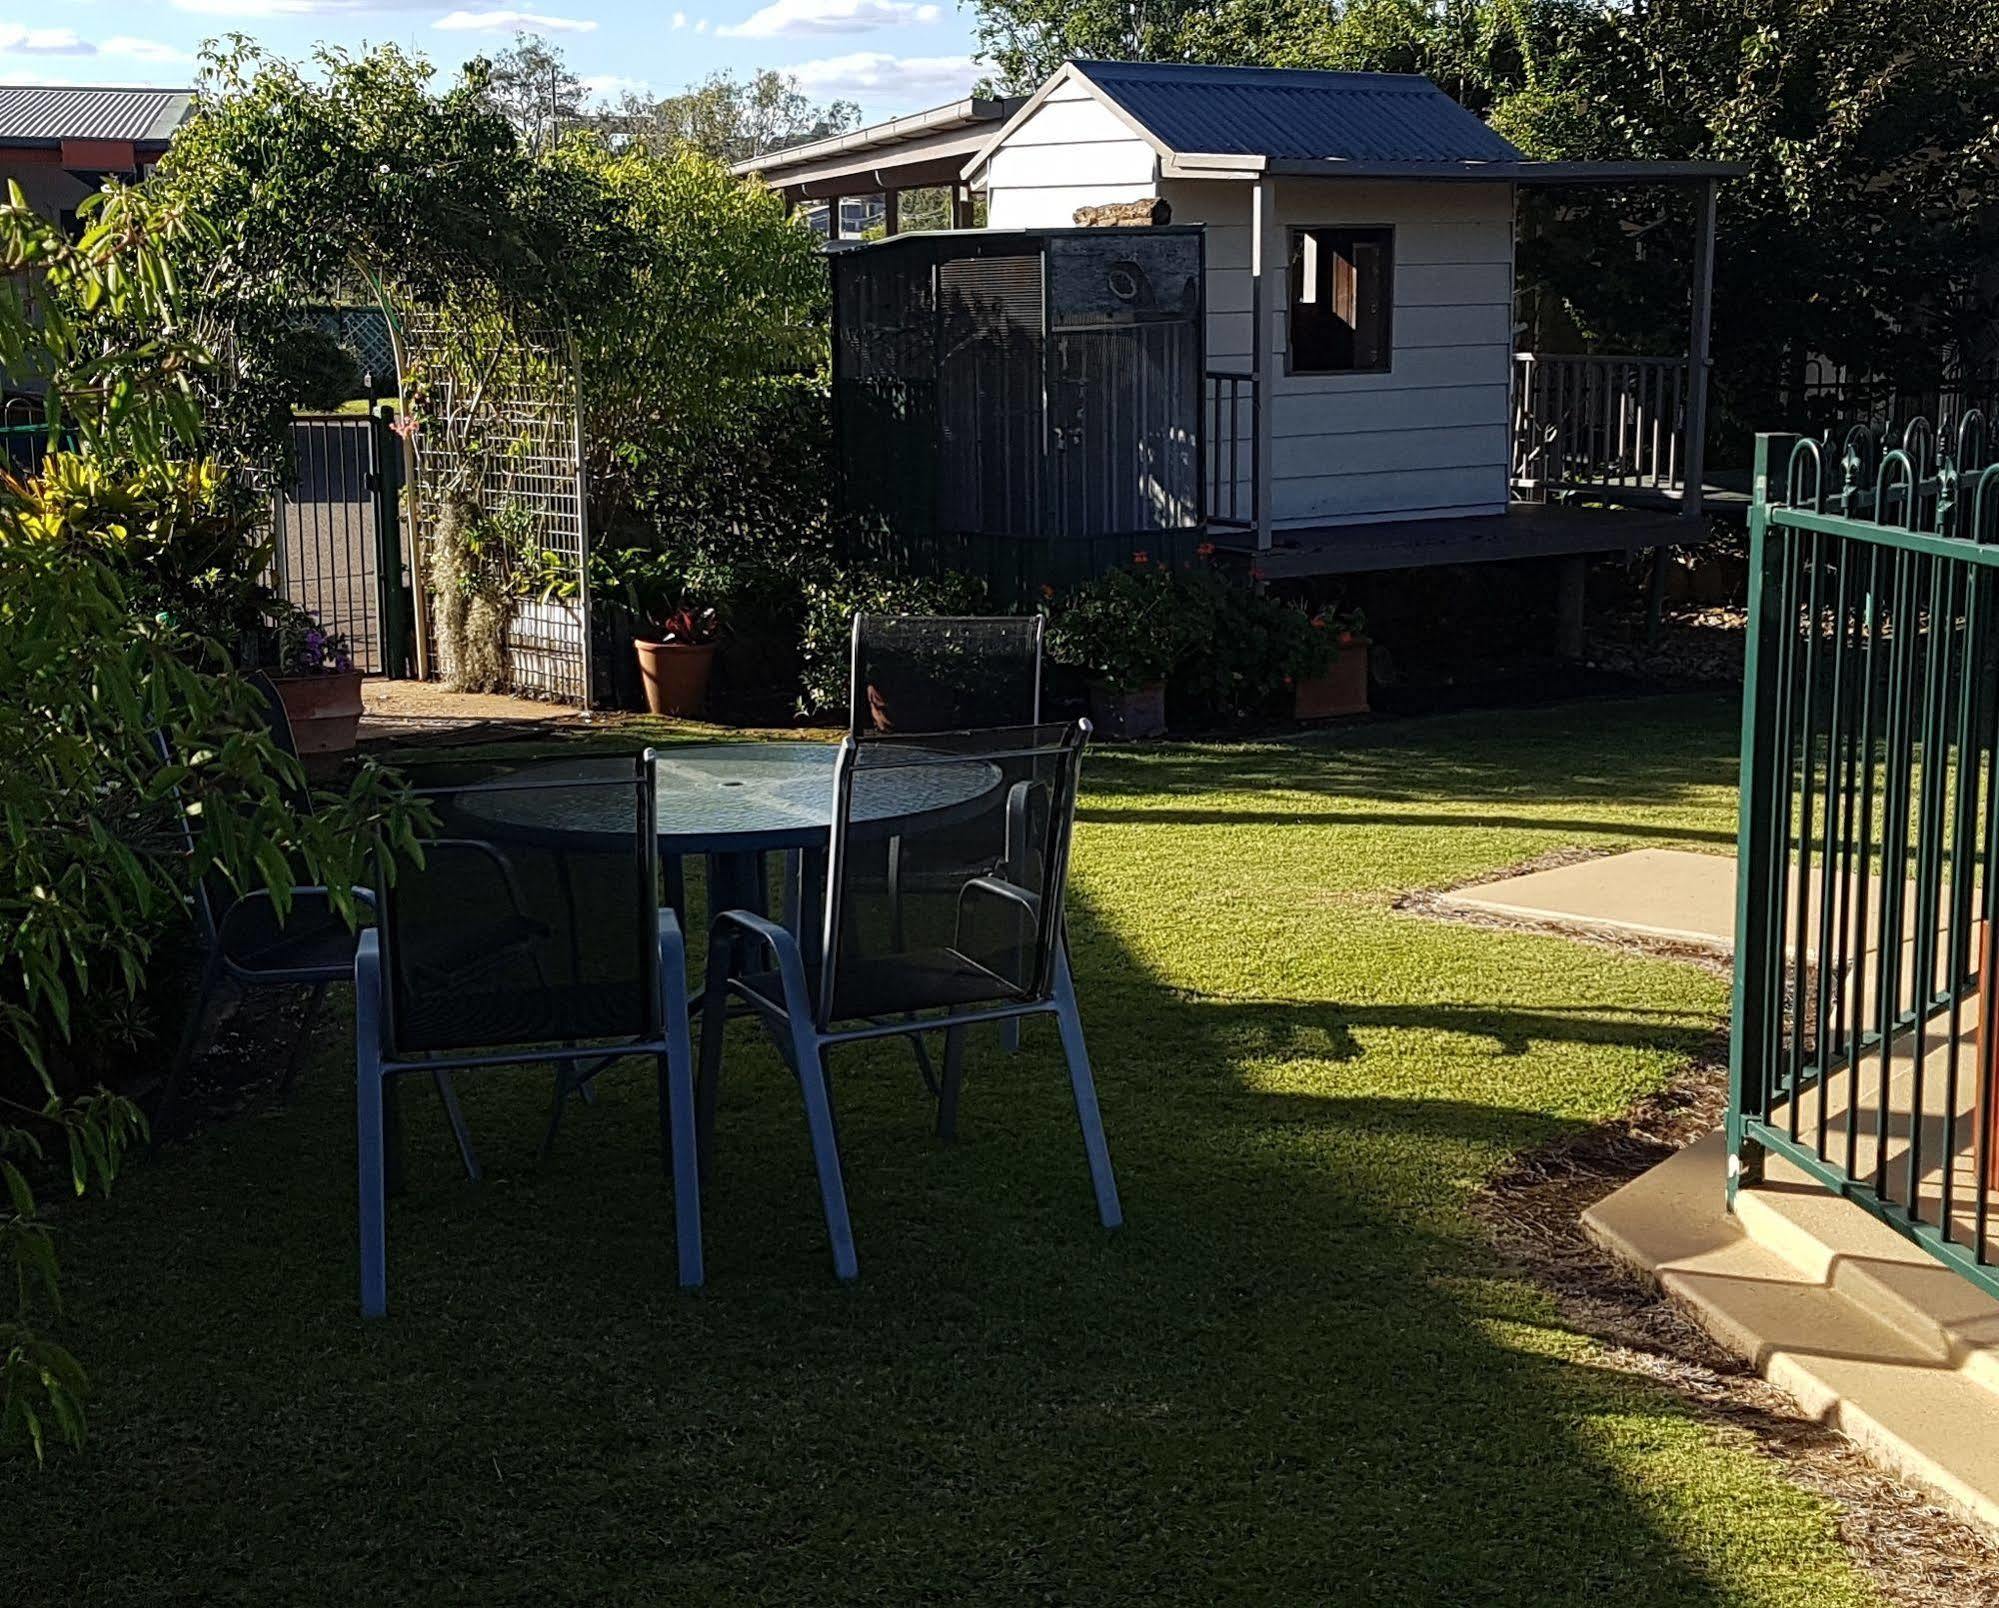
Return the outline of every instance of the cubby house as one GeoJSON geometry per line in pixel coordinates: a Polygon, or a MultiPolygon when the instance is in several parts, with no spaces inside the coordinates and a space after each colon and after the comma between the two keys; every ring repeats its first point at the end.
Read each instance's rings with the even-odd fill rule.
{"type": "MultiPolygon", "coordinates": [[[[1384,74],[1070,61],[1025,100],[966,101],[744,163],[797,201],[880,193],[893,237],[903,190],[946,185],[961,229],[983,210],[984,257],[1014,238],[1028,256],[1077,226],[1197,226],[1202,236],[1200,394],[1175,423],[1200,465],[1199,529],[1205,538],[1250,552],[1269,577],[1659,548],[1692,540],[1715,493],[1702,473],[1717,186],[1738,169],[1714,162],[1533,162],[1425,78],[1384,74]],[[1514,276],[1517,196],[1526,186],[1660,185],[1692,189],[1697,240],[1688,278],[1686,355],[1552,354],[1517,350],[1514,276]]],[[[914,303],[887,312],[874,294],[836,306],[836,350],[869,351],[889,327],[906,330],[914,303]]],[[[1114,471],[1150,477],[1158,443],[1114,471]]],[[[908,293],[930,311],[944,306],[936,283],[908,293]]],[[[928,252],[938,262],[973,252],[969,242],[928,252]]],[[[1128,411],[1129,396],[1113,388],[1101,407],[1128,411]]],[[[895,240],[852,250],[908,254],[895,240]]],[[[1048,429],[1045,450],[1063,450],[1064,430],[1048,429]]],[[[1015,532],[1051,541],[1089,532],[1015,532]]]]}

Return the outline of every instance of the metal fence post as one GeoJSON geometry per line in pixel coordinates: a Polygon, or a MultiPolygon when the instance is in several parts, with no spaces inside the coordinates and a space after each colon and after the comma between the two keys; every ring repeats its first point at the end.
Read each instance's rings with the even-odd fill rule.
{"type": "Polygon", "coordinates": [[[1794,438],[1765,434],[1757,438],[1750,526],[1749,603],[1740,752],[1736,919],[1727,1119],[1727,1201],[1732,1211],[1739,1185],[1761,1179],[1763,1148],[1746,1137],[1746,1116],[1764,1117],[1769,1045],[1781,1020],[1782,1000],[1771,997],[1771,944],[1780,943],[1764,879],[1786,875],[1786,855],[1779,829],[1780,796],[1788,766],[1778,733],[1783,692],[1778,669],[1785,632],[1795,626],[1782,616],[1784,537],[1772,534],[1770,503],[1782,497],[1794,438]]]}
{"type": "Polygon", "coordinates": [[[400,445],[391,428],[395,412],[393,404],[379,403],[370,411],[371,426],[369,488],[373,495],[377,611],[382,673],[393,680],[407,677],[407,628],[403,618],[403,550],[400,515],[400,445]]]}

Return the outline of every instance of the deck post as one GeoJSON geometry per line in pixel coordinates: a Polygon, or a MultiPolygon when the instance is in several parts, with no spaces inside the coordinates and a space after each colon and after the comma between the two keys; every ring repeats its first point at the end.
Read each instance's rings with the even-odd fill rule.
{"type": "Polygon", "coordinates": [[[896,189],[887,189],[882,192],[884,208],[884,237],[893,237],[899,234],[900,224],[900,191],[896,189]]]}
{"type": "Polygon", "coordinates": [[[1702,181],[1696,195],[1696,232],[1689,348],[1682,515],[1696,522],[1703,518],[1705,448],[1707,431],[1713,280],[1715,259],[1718,182],[1712,178],[1702,181]]]}
{"type": "Polygon", "coordinates": [[[1252,455],[1251,496],[1257,550],[1267,550],[1272,546],[1271,491],[1274,440],[1271,425],[1271,386],[1274,339],[1275,275],[1279,271],[1274,216],[1274,178],[1261,175],[1251,186],[1252,363],[1252,455]]]}

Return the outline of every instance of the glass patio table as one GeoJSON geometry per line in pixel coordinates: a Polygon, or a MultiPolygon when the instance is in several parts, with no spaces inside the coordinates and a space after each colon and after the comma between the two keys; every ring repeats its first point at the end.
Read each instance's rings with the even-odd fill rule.
{"type": "MultiPolygon", "coordinates": [[[[802,740],[694,744],[656,750],[658,839],[672,905],[685,918],[683,859],[699,855],[707,860],[709,914],[728,909],[767,910],[768,854],[786,853],[785,922],[809,949],[816,946],[816,909],[821,895],[832,820],[836,745],[802,740]]],[[[882,838],[917,822],[981,810],[1000,782],[999,768],[979,759],[856,773],[850,824],[854,838],[882,838]]],[[[629,833],[629,816],[607,793],[576,794],[551,789],[470,797],[462,807],[464,816],[502,836],[533,839],[558,849],[563,841],[629,833]]],[[[536,771],[557,780],[564,767],[557,761],[536,771]]]]}

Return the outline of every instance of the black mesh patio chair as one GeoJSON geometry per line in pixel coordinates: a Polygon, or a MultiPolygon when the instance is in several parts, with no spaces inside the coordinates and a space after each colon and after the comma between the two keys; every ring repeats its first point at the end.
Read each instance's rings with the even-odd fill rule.
{"type": "Polygon", "coordinates": [[[1047,1014],[1056,1017],[1103,1226],[1118,1227],[1121,1217],[1063,938],[1063,903],[1079,766],[1089,727],[1075,724],[843,743],[838,759],[823,923],[809,955],[793,932],[755,914],[734,910],[715,917],[709,949],[699,1096],[704,1159],[711,1157],[724,1021],[732,997],[748,1003],[795,1074],[803,1100],[836,1272],[843,1280],[857,1275],[824,1055],[832,1045],[942,1031],[946,1044],[936,1127],[954,1138],[965,1069],[966,1031],[977,1024],[1047,1014]],[[895,888],[890,875],[891,840],[906,869],[920,873],[895,888]]]}
{"type": "MultiPolygon", "coordinates": [[[[275,1092],[281,1098],[295,1083],[329,986],[352,979],[359,934],[336,908],[326,887],[302,884],[290,887],[283,912],[271,891],[261,888],[238,893],[220,873],[209,871],[195,877],[191,904],[202,961],[196,993],[150,1120],[155,1144],[175,1115],[180,1091],[215,1001],[225,988],[305,988],[310,992],[275,1092]]],[[[298,757],[289,720],[275,685],[260,671],[248,678],[263,698],[266,731],[280,752],[298,757]]],[[[479,1167],[447,1078],[437,1084],[468,1176],[476,1179],[479,1167]]],[[[296,785],[285,790],[293,809],[310,810],[310,790],[296,785]]],[[[187,850],[194,849],[194,835],[184,814],[175,823],[187,850]]],[[[356,887],[351,893],[365,908],[373,908],[372,891],[356,887]]],[[[153,743],[163,762],[171,758],[163,735],[155,734],[153,743]]]]}
{"type": "MultiPolygon", "coordinates": [[[[1032,726],[1040,724],[1044,621],[1040,615],[1021,617],[922,616],[856,613],[852,624],[849,731],[858,740],[888,735],[1032,726]]],[[[896,908],[911,870],[897,855],[891,839],[890,898],[896,908]]],[[[920,1039],[913,1044],[918,1064],[933,1093],[938,1092],[937,1076],[920,1039]]],[[[1010,1052],[1020,1048],[1020,1021],[1014,1017],[999,1025],[1001,1041],[1010,1052]]]]}
{"type": "Polygon", "coordinates": [[[1040,722],[1043,618],[910,616],[856,613],[852,628],[849,732],[856,737],[1025,726],[1040,722]]]}
{"type": "Polygon", "coordinates": [[[434,782],[423,790],[456,832],[490,821],[511,827],[502,853],[490,842],[450,839],[464,853],[427,854],[422,868],[401,865],[379,890],[377,927],[363,935],[356,963],[357,1091],[362,1311],[374,1317],[386,1310],[385,1215],[388,1173],[398,1143],[392,1087],[404,1075],[537,1062],[594,1072],[617,1057],[648,1056],[656,1061],[663,1159],[672,1177],[679,1280],[688,1287],[703,1281],[692,1056],[687,1017],[684,947],[678,920],[659,905],[653,754],[626,757],[519,771],[454,787],[434,782]]]}

